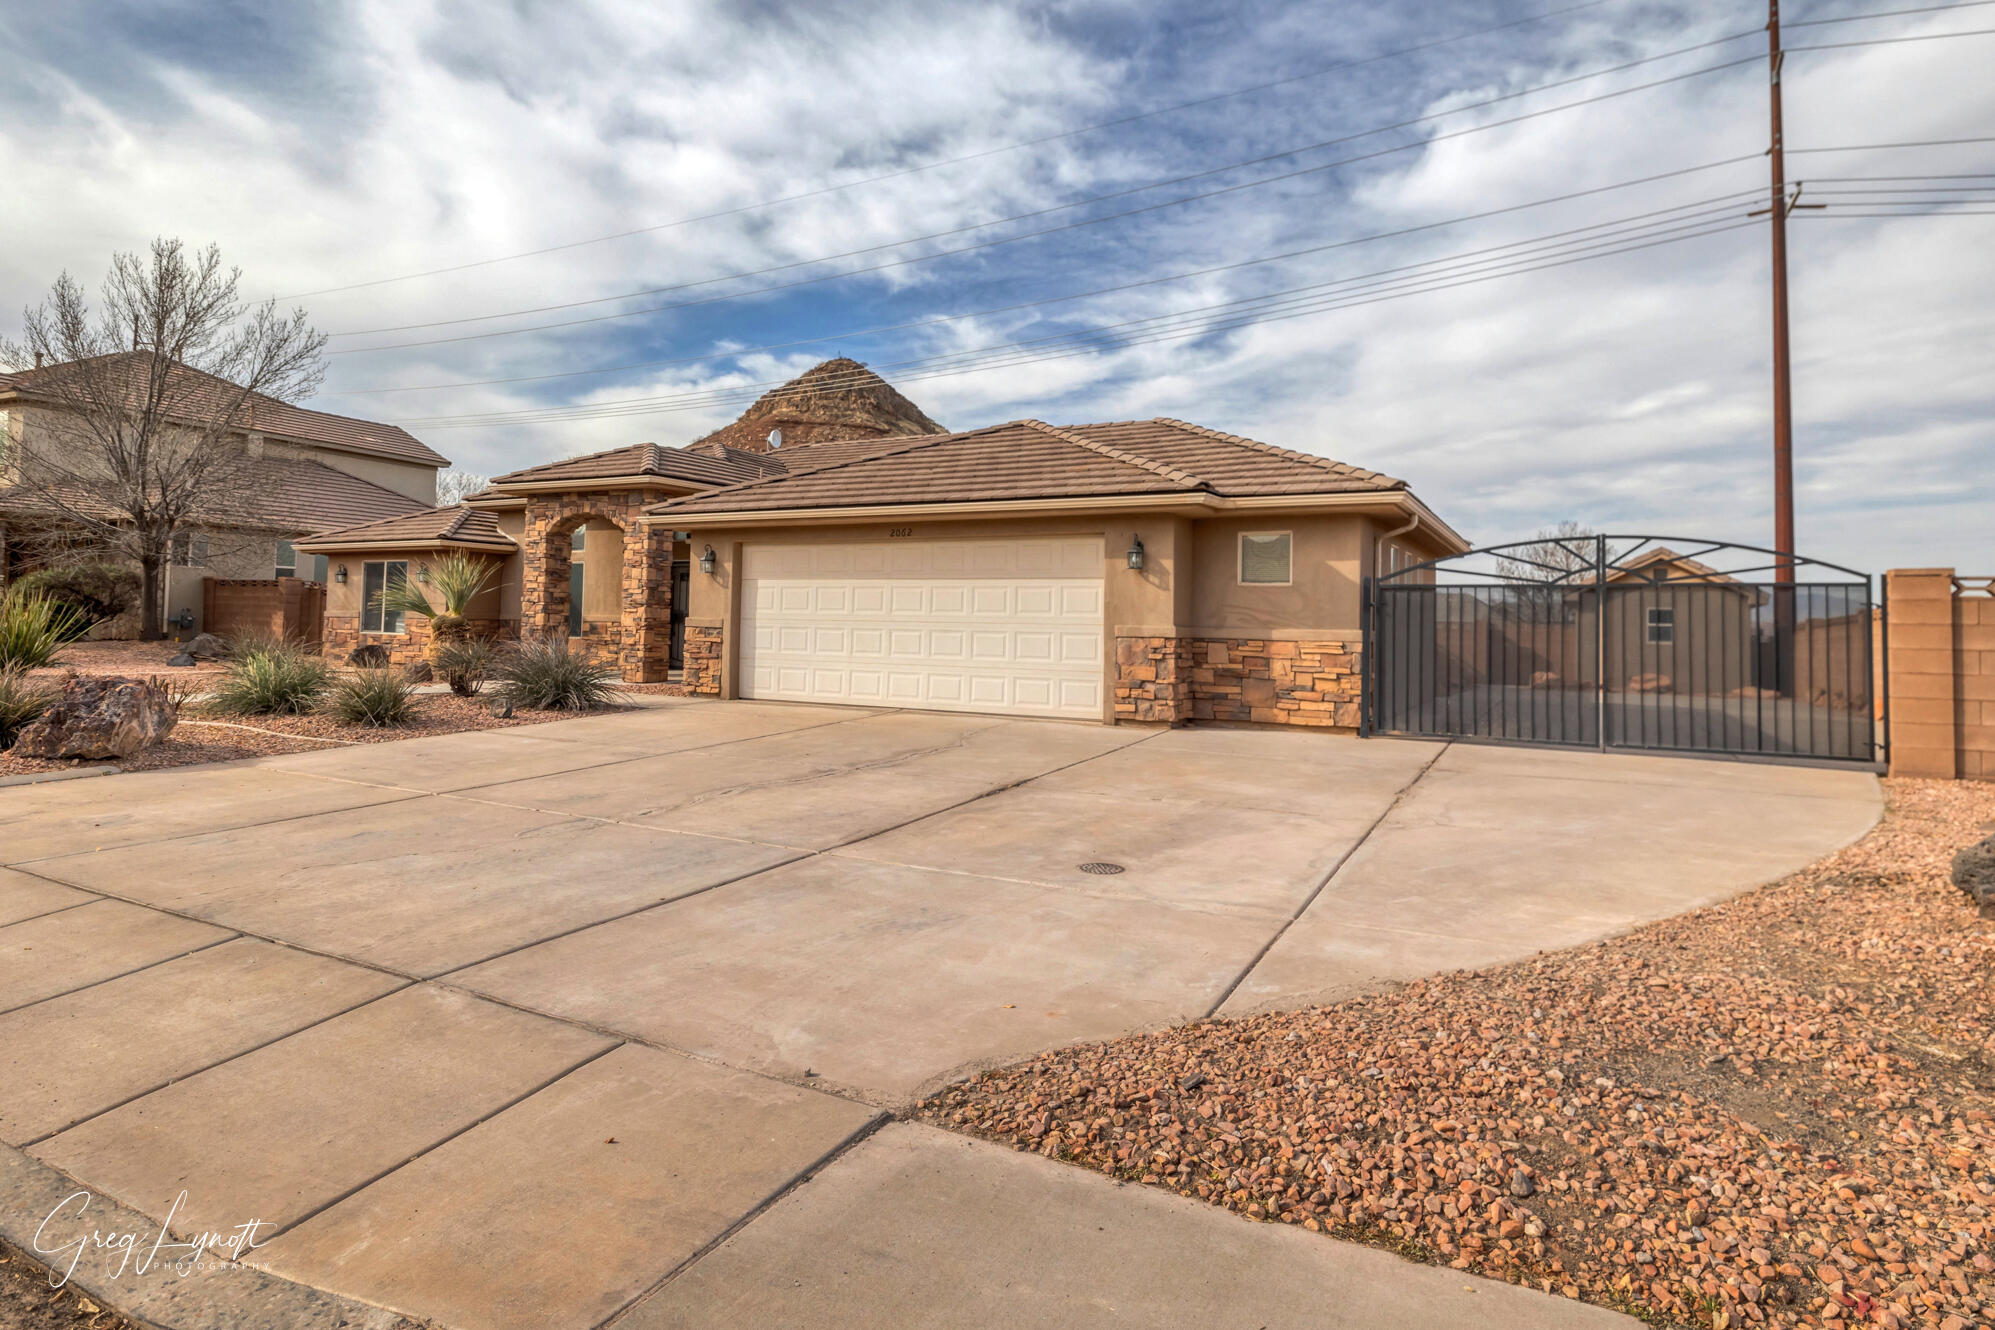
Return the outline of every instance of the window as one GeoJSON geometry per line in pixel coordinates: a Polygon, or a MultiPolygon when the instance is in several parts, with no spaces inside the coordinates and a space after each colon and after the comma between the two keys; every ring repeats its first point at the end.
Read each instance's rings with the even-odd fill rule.
{"type": "Polygon", "coordinates": [[[1241,533],[1239,551],[1239,582],[1243,584],[1286,585],[1291,582],[1291,534],[1287,532],[1241,533]]]}
{"type": "Polygon", "coordinates": [[[1674,644],[1674,608],[1651,608],[1646,610],[1646,642],[1653,644],[1674,644]]]}
{"type": "Polygon", "coordinates": [[[203,534],[183,531],[175,534],[171,541],[169,562],[175,566],[186,567],[207,567],[209,559],[208,538],[203,534]]]}
{"type": "Polygon", "coordinates": [[[329,555],[317,555],[313,557],[312,569],[312,580],[323,586],[327,584],[329,579],[329,555]]]}
{"type": "Polygon", "coordinates": [[[280,540],[277,544],[277,549],[274,576],[279,579],[297,577],[297,555],[293,543],[288,540],[280,540]]]}
{"type": "Polygon", "coordinates": [[[403,612],[383,609],[379,599],[388,588],[401,586],[407,578],[407,565],[405,561],[370,561],[363,563],[361,628],[362,632],[399,634],[405,631],[403,612]]]}

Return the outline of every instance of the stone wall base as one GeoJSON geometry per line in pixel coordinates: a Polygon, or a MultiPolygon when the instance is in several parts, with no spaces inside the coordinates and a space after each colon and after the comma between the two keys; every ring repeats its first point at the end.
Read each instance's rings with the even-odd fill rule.
{"type": "Polygon", "coordinates": [[[722,684],[721,676],[725,634],[721,628],[688,624],[685,631],[682,684],[690,695],[720,696],[722,684]]]}

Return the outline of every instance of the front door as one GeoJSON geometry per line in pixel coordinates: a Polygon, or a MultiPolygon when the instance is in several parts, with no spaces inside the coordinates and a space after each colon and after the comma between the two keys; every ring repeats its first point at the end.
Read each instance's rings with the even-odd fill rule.
{"type": "Polygon", "coordinates": [[[669,669],[679,669],[683,667],[685,632],[689,595],[689,581],[690,563],[686,560],[675,560],[671,565],[669,669]]]}

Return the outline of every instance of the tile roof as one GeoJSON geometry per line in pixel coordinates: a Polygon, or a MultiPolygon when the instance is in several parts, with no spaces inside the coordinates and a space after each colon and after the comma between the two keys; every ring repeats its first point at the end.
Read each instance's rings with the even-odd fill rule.
{"type": "MultiPolygon", "coordinates": [[[[1060,427],[1028,419],[969,432],[896,440],[869,440],[822,465],[657,504],[649,511],[693,514],[744,509],[813,509],[886,505],[1201,492],[1232,497],[1403,491],[1405,482],[1372,471],[1170,419],[1154,420],[1060,427]]],[[[812,456],[833,445],[818,445],[804,451],[812,456]]]]}
{"type": "Polygon", "coordinates": [[[646,476],[710,486],[735,484],[769,475],[769,468],[730,449],[721,451],[668,447],[646,442],[526,468],[495,477],[493,487],[502,489],[509,484],[556,482],[583,482],[646,476]]]}
{"type": "MultiPolygon", "coordinates": [[[[397,426],[306,409],[260,394],[250,395],[242,427],[278,437],[345,450],[440,467],[449,465],[449,461],[397,426]]],[[[0,375],[0,394],[15,392],[46,401],[55,400],[50,390],[73,361],[0,375]]],[[[184,365],[175,365],[171,372],[174,393],[194,402],[211,392],[240,391],[222,380],[184,365]]],[[[146,373],[151,352],[131,351],[104,358],[116,375],[136,386],[146,373]]]]}
{"type": "Polygon", "coordinates": [[[501,530],[493,514],[459,505],[422,510],[390,519],[323,532],[300,544],[307,546],[357,543],[384,545],[436,542],[504,553],[514,552],[519,545],[501,530]]]}
{"type": "MultiPolygon", "coordinates": [[[[247,460],[240,485],[232,477],[231,488],[254,495],[254,512],[213,513],[203,520],[209,525],[304,534],[423,511],[424,504],[318,462],[303,459],[265,458],[247,460]]],[[[63,485],[60,497],[73,509],[89,512],[104,520],[116,520],[116,510],[83,487],[63,485]]],[[[37,491],[19,486],[0,490],[0,509],[26,515],[49,510],[37,491]]]]}

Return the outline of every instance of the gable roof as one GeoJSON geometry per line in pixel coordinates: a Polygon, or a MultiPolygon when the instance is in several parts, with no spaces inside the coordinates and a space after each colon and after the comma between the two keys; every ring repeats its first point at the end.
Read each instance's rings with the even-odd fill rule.
{"type": "Polygon", "coordinates": [[[697,440],[693,446],[716,443],[747,452],[770,452],[767,436],[773,428],[783,430],[783,448],[814,447],[823,442],[865,438],[911,437],[943,433],[945,429],[873,371],[857,361],[841,357],[823,361],[800,376],[764,394],[735,421],[697,440]]]}
{"type": "Polygon", "coordinates": [[[660,503],[648,511],[690,515],[738,510],[802,510],[940,503],[1173,494],[1243,497],[1404,491],[1405,482],[1376,472],[1174,420],[1160,419],[1062,427],[1027,419],[974,431],[897,441],[873,441],[873,448],[846,448],[838,459],[813,468],[660,503]]]}
{"type": "MultiPolygon", "coordinates": [[[[247,460],[241,490],[255,495],[255,513],[210,518],[208,525],[296,534],[311,533],[423,511],[421,502],[309,459],[268,457],[247,460]]],[[[0,510],[27,516],[53,516],[35,489],[19,486],[0,489],[0,510]]],[[[117,511],[83,486],[63,486],[62,499],[73,509],[92,513],[101,520],[116,521],[117,511]]]]}
{"type": "Polygon", "coordinates": [[[460,505],[425,509],[403,516],[327,531],[299,543],[300,549],[333,548],[349,545],[443,544],[502,555],[516,551],[519,545],[501,530],[492,514],[460,505]]]}
{"type": "MultiPolygon", "coordinates": [[[[436,467],[449,466],[448,460],[397,426],[302,408],[262,394],[249,395],[240,428],[286,439],[436,467]]],[[[77,362],[64,362],[0,375],[0,396],[15,394],[45,401],[55,400],[50,391],[77,362]]],[[[168,370],[175,394],[194,399],[240,391],[232,384],[183,364],[175,364],[168,370]]],[[[150,351],[134,350],[96,358],[136,396],[149,374],[150,351]]]]}
{"type": "Polygon", "coordinates": [[[496,489],[518,484],[585,482],[645,478],[676,480],[703,486],[729,485],[760,478],[772,472],[758,460],[747,459],[731,449],[714,450],[668,447],[646,442],[525,468],[496,477],[491,484],[496,489]]]}

